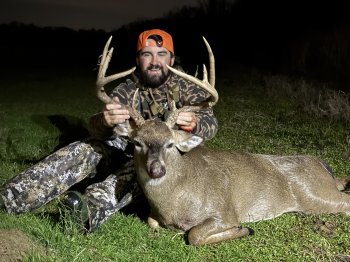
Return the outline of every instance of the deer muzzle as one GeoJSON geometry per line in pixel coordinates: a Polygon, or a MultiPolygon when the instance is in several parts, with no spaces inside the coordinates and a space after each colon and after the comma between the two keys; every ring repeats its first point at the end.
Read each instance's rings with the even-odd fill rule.
{"type": "Polygon", "coordinates": [[[165,169],[164,165],[163,165],[159,162],[161,161],[155,160],[150,164],[149,171],[149,176],[153,179],[159,178],[163,177],[166,173],[166,169],[165,169]]]}

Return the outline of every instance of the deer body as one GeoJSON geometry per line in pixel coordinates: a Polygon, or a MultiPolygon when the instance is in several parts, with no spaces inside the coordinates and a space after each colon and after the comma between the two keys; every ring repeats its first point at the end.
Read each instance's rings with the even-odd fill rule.
{"type": "Polygon", "coordinates": [[[135,165],[139,183],[148,199],[151,209],[150,217],[148,221],[151,227],[163,226],[184,231],[189,231],[189,243],[196,245],[217,242],[243,236],[249,234],[248,228],[240,228],[240,223],[271,219],[287,212],[300,212],[308,214],[339,213],[350,213],[350,196],[339,190],[336,181],[323,163],[315,157],[309,156],[280,156],[245,153],[212,149],[202,146],[195,147],[185,154],[181,154],[176,147],[176,143],[170,146],[169,139],[173,139],[173,133],[163,122],[148,121],[137,131],[136,141],[142,141],[142,145],[136,146],[135,151],[135,165]]]}

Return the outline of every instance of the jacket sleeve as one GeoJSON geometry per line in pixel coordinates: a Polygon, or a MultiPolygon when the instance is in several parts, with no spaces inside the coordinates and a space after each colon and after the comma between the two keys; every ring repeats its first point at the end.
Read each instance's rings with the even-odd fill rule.
{"type": "MultiPolygon", "coordinates": [[[[197,124],[196,128],[192,132],[192,133],[201,137],[205,140],[208,140],[212,138],[216,135],[218,128],[218,122],[215,116],[214,117],[213,109],[209,107],[202,109],[196,113],[197,120],[197,124]]],[[[197,105],[203,102],[207,101],[210,95],[206,91],[195,85],[185,80],[179,79],[179,83],[181,87],[180,90],[180,99],[183,106],[190,105],[197,105]]]]}
{"type": "Polygon", "coordinates": [[[206,108],[196,112],[197,121],[197,125],[195,129],[194,128],[193,133],[203,138],[206,140],[212,139],[216,134],[218,129],[218,123],[216,118],[214,115],[212,108],[206,108]]]}
{"type": "Polygon", "coordinates": [[[95,138],[99,140],[106,140],[111,137],[112,137],[113,133],[113,128],[110,128],[104,125],[103,122],[103,114],[104,113],[100,112],[96,114],[95,114],[91,117],[90,118],[88,128],[90,135],[94,138],[95,138]]]}

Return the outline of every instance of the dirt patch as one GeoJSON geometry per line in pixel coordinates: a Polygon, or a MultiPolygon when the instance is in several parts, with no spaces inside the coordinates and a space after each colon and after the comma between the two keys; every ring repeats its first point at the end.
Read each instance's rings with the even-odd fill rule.
{"type": "Polygon", "coordinates": [[[45,248],[37,244],[30,238],[21,231],[17,229],[0,229],[0,262],[7,262],[22,261],[22,258],[34,251],[39,254],[44,255],[45,248]]]}

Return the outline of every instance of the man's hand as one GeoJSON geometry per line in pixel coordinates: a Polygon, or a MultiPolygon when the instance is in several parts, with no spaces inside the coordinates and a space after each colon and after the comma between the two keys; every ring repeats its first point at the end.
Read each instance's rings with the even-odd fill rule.
{"type": "Polygon", "coordinates": [[[105,126],[109,127],[113,127],[117,124],[123,123],[128,119],[130,118],[129,111],[125,109],[123,109],[117,96],[113,98],[114,103],[106,104],[102,112],[103,112],[103,121],[105,126]]]}
{"type": "Polygon", "coordinates": [[[180,112],[177,119],[176,124],[178,124],[181,129],[185,131],[190,132],[195,128],[197,124],[197,120],[196,116],[194,112],[180,112]]]}

